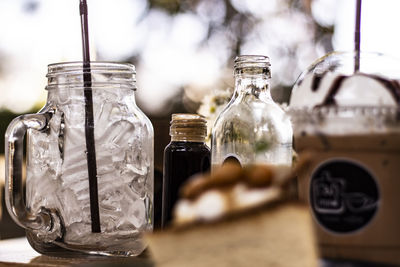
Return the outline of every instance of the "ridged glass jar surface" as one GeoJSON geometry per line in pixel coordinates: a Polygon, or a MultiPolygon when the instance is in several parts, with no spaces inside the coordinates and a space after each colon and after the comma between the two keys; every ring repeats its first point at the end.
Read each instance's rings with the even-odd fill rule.
{"type": "Polygon", "coordinates": [[[152,230],[153,174],[153,127],[146,115],[136,106],[134,93],[135,87],[135,67],[130,64],[99,62],[91,62],[90,71],[92,80],[91,87],[93,98],[94,130],[97,170],[98,198],[101,233],[92,233],[87,156],[85,137],[85,102],[83,80],[83,73],[89,71],[83,68],[81,62],[48,65],[48,101],[39,113],[47,116],[46,126],[39,130],[35,129],[28,129],[27,156],[27,174],[26,207],[33,217],[45,209],[52,215],[52,227],[42,227],[38,229],[27,229],[28,238],[32,246],[41,253],[49,254],[70,251],[74,251],[95,254],[131,256],[140,254],[145,248],[140,236],[143,232],[152,230]]]}
{"type": "Polygon", "coordinates": [[[285,113],[273,100],[270,93],[269,82],[271,76],[269,58],[264,56],[240,56],[235,59],[234,75],[235,73],[235,89],[233,97],[227,106],[218,117],[214,125],[212,132],[212,164],[213,168],[222,164],[228,160],[234,161],[242,165],[253,164],[274,164],[291,165],[292,157],[292,130],[290,121],[288,117],[285,113]]]}

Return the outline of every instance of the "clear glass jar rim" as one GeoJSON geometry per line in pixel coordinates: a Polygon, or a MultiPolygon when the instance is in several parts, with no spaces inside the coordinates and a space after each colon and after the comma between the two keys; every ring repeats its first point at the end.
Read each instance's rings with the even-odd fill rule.
{"type": "MultiPolygon", "coordinates": [[[[124,72],[128,74],[136,74],[135,66],[130,63],[106,62],[108,61],[90,61],[90,71],[93,72],[120,72],[118,73],[124,72]]],[[[76,61],[72,62],[67,62],[53,63],[48,65],[48,72],[46,77],[50,77],[56,75],[63,74],[80,72],[84,72],[84,70],[89,68],[83,66],[84,62],[80,61],[76,61]]]]}
{"type": "Polygon", "coordinates": [[[66,62],[50,64],[48,66],[48,72],[46,76],[48,79],[48,83],[45,90],[51,90],[56,88],[61,89],[72,89],[83,88],[83,78],[84,74],[91,74],[92,81],[91,88],[103,88],[106,86],[117,86],[120,88],[124,88],[136,90],[136,77],[135,65],[128,63],[122,63],[102,61],[92,61],[89,66],[84,66],[83,61],[77,61],[73,62],[66,62]]]}

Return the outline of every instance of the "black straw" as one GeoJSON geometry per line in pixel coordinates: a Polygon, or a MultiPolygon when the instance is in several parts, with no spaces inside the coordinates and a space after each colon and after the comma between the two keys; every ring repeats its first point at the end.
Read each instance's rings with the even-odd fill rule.
{"type": "Polygon", "coordinates": [[[358,72],[360,67],[360,48],[361,30],[360,32],[361,26],[361,10],[362,0],[357,0],[356,10],[356,14],[355,33],[355,49],[356,55],[354,68],[354,72],[358,72]]]}
{"type": "Polygon", "coordinates": [[[89,184],[90,205],[91,219],[92,233],[101,233],[99,210],[98,195],[97,173],[96,154],[95,148],[94,129],[93,103],[92,92],[92,79],[91,74],[88,29],[88,16],[86,0],[80,0],[80,8],[81,24],[82,36],[83,58],[83,78],[84,86],[85,108],[85,128],[87,163],[88,168],[89,184]]]}

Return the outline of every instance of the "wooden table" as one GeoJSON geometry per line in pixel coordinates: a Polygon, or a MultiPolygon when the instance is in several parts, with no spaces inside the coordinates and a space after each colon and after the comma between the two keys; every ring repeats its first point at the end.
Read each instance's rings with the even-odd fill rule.
{"type": "Polygon", "coordinates": [[[33,250],[25,237],[22,238],[8,239],[0,241],[0,266],[38,266],[42,267],[53,266],[83,266],[87,267],[96,266],[102,267],[103,266],[123,266],[146,267],[155,266],[150,260],[142,257],[136,258],[133,257],[129,258],[116,258],[104,257],[82,258],[67,258],[51,257],[42,255],[33,250]]]}
{"type": "MultiPolygon", "coordinates": [[[[144,267],[155,267],[151,260],[142,258],[114,258],[100,257],[88,259],[89,258],[58,258],[41,255],[32,249],[25,237],[19,238],[4,240],[0,241],[0,267],[17,266],[51,267],[62,266],[73,266],[96,267],[116,266],[144,267]]],[[[381,267],[385,265],[379,265],[363,263],[345,262],[340,262],[321,260],[319,267],[381,267]]]]}

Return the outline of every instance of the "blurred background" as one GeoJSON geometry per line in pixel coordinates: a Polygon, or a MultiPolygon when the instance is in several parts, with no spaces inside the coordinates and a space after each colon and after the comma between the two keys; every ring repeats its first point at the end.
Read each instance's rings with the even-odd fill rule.
{"type": "MultiPolygon", "coordinates": [[[[299,75],[316,59],[333,50],[352,50],[354,37],[355,1],[342,0],[115,0],[88,0],[89,12],[89,26],[92,60],[130,62],[136,66],[138,89],[135,94],[138,106],[150,117],[155,129],[155,158],[156,178],[162,176],[162,153],[170,138],[168,134],[170,115],[177,112],[200,112],[212,121],[229,98],[233,87],[233,60],[236,55],[251,54],[269,55],[272,65],[271,93],[276,102],[283,103],[287,102],[293,85],[299,75]]],[[[77,0],[0,0],[0,188],[4,186],[4,132],[11,119],[21,114],[37,112],[46,102],[46,81],[47,64],[68,61],[78,61],[82,59],[80,21],[77,0]]],[[[400,35],[395,33],[399,24],[400,0],[363,0],[361,50],[376,51],[400,57],[400,35]]],[[[0,239],[21,235],[23,231],[11,222],[5,211],[4,200],[0,208],[0,239]]]]}

